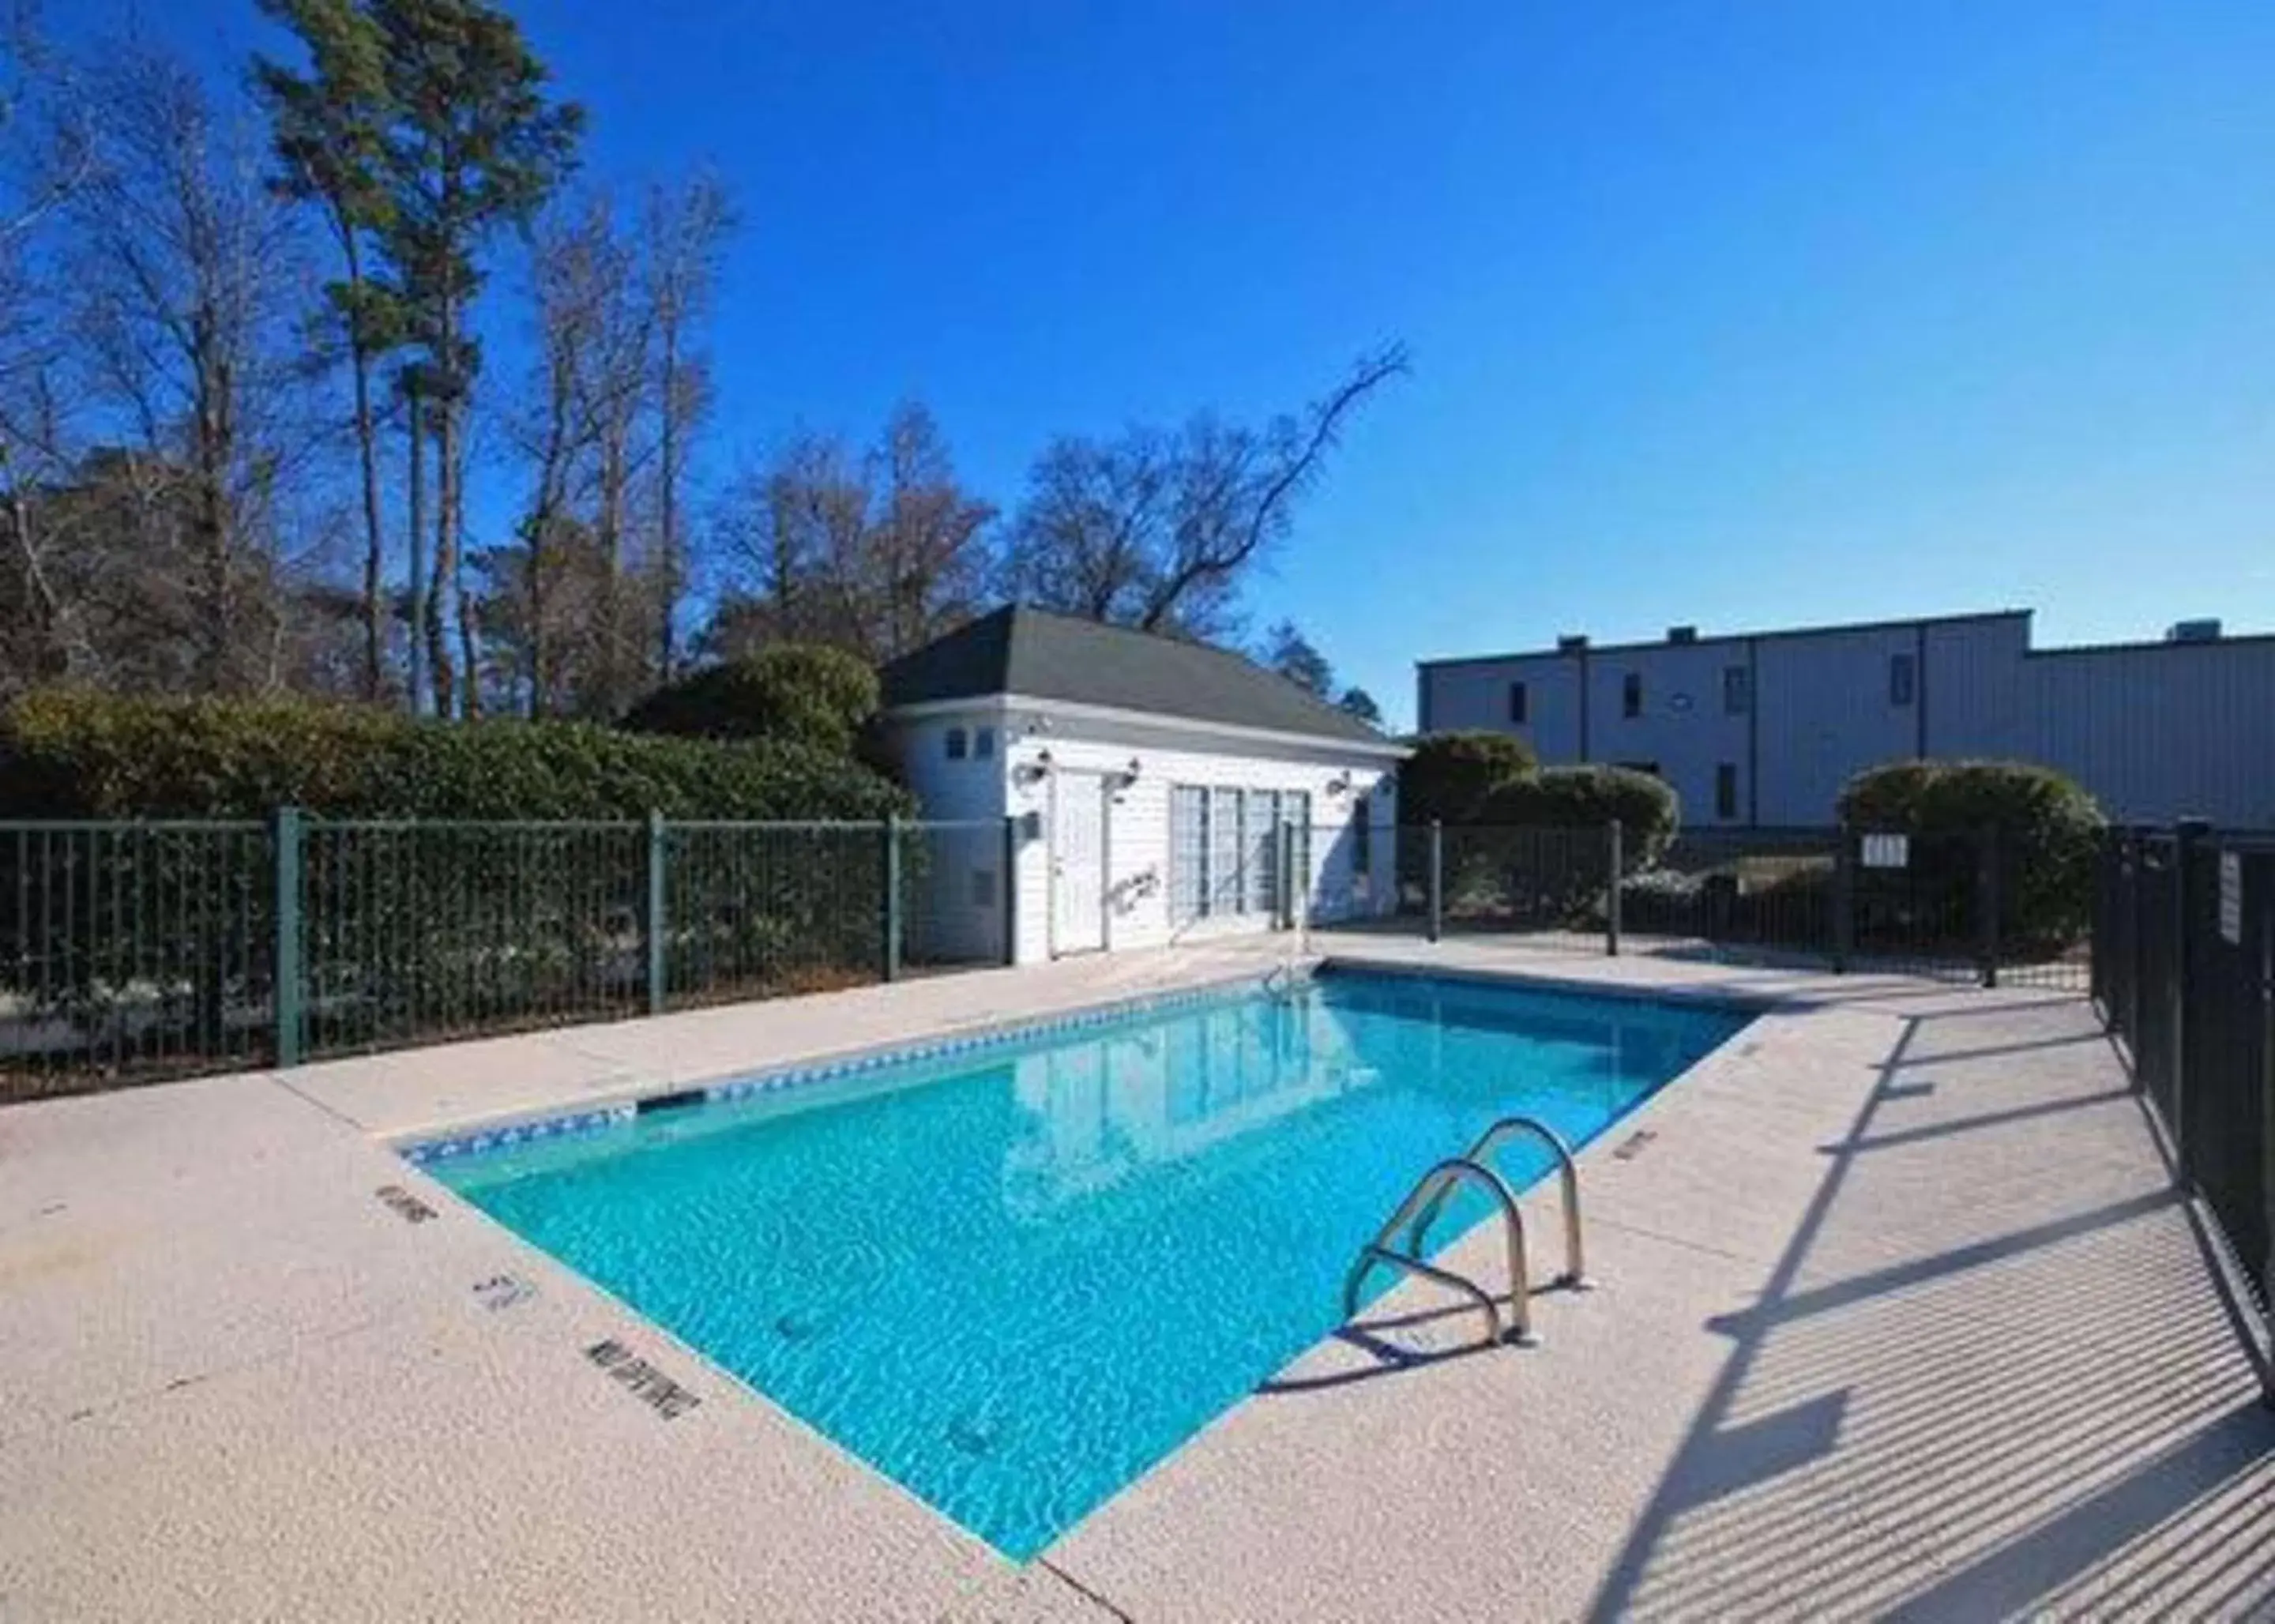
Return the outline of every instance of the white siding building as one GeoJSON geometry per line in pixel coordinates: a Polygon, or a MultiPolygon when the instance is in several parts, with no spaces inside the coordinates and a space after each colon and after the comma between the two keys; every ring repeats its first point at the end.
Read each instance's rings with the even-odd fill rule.
{"type": "Polygon", "coordinates": [[[1394,907],[1395,768],[1405,749],[1283,678],[1228,652],[1017,607],[979,619],[886,668],[885,717],[891,749],[926,819],[1008,827],[1008,839],[942,842],[947,857],[928,873],[927,927],[949,938],[1000,941],[1003,853],[1012,864],[1013,961],[1024,963],[1078,953],[1153,946],[1281,925],[1296,903],[1315,921],[1363,917],[1394,907]],[[1282,849],[1293,853],[1295,883],[1283,891],[1277,872],[1282,849]]]}
{"type": "Polygon", "coordinates": [[[2216,623],[2187,623],[2158,642],[2072,648],[2032,649],[2029,611],[2014,611],[1712,637],[1677,626],[1661,641],[1603,646],[1568,637],[1551,650],[1418,664],[1418,715],[1423,730],[1494,729],[1529,739],[1544,763],[1606,762],[1652,769],[1678,789],[1687,827],[1807,827],[1830,823],[1840,788],[1862,768],[1906,758],[1999,758],[2043,762],[2077,778],[2118,820],[2158,822],[2197,815],[2232,827],[2275,825],[2275,637],[2221,637],[2216,623]]]}

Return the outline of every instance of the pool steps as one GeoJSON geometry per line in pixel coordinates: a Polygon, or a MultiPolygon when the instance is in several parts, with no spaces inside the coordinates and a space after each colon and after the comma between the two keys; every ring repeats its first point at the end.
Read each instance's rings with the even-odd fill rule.
{"type": "Polygon", "coordinates": [[[1497,1120],[1462,1155],[1441,1160],[1423,1175],[1372,1241],[1362,1247],[1345,1280],[1345,1322],[1357,1317],[1360,1288],[1376,1266],[1387,1266],[1425,1277],[1463,1293],[1478,1303],[1486,1318],[1490,1342],[1531,1347],[1540,1342],[1531,1324],[1529,1278],[1522,1211],[1515,1193],[1491,1163],[1492,1153],[1513,1137],[1530,1136],[1545,1142],[1559,1166],[1566,1242],[1566,1268],[1553,1284],[1574,1290],[1591,1289],[1594,1283],[1585,1273],[1579,1179],[1572,1151],[1560,1135],[1535,1117],[1518,1115],[1497,1120]],[[1483,1188],[1500,1210],[1508,1258],[1511,1325],[1505,1336],[1495,1297],[1472,1280],[1426,1261],[1423,1249],[1428,1232],[1457,1188],[1465,1182],[1483,1188]]]}

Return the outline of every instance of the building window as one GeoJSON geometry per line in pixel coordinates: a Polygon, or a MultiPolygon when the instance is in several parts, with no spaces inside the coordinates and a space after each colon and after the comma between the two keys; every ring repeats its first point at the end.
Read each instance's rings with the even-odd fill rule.
{"type": "Polygon", "coordinates": [[[1244,798],[1246,863],[1243,900],[1247,912],[1262,913],[1271,910],[1276,877],[1279,812],[1279,796],[1272,791],[1248,790],[1244,798]]]}
{"type": "Polygon", "coordinates": [[[1521,681],[1509,683],[1508,703],[1508,721],[1514,725],[1527,724],[1529,711],[1527,684],[1521,681]]]}
{"type": "Polygon", "coordinates": [[[1625,718],[1633,719],[1641,716],[1643,705],[1643,680],[1640,673],[1630,671],[1624,675],[1622,691],[1622,714],[1625,718]]]}
{"type": "Polygon", "coordinates": [[[1355,877],[1364,878],[1372,873],[1372,844],[1371,804],[1368,796],[1356,797],[1351,812],[1352,851],[1352,868],[1355,877]]]}
{"type": "Polygon", "coordinates": [[[1889,702],[1892,706],[1902,707],[1910,706],[1915,702],[1917,674],[1916,658],[1910,653],[1892,654],[1889,664],[1889,702]]]}
{"type": "Polygon", "coordinates": [[[1183,925],[1205,916],[1207,895],[1207,792],[1199,787],[1173,786],[1171,797],[1170,909],[1173,925],[1183,925]]]}
{"type": "Polygon", "coordinates": [[[1730,714],[1744,714],[1751,710],[1750,668],[1743,665],[1734,665],[1724,668],[1722,686],[1724,711],[1730,714]]]}
{"type": "Polygon", "coordinates": [[[1243,792],[1237,789],[1220,787],[1211,789],[1208,827],[1209,877],[1205,911],[1212,917],[1241,911],[1243,883],[1243,792]]]}
{"type": "Polygon", "coordinates": [[[958,760],[966,759],[968,752],[968,737],[966,729],[962,727],[950,727],[945,734],[945,752],[947,759],[958,760]]]}
{"type": "Polygon", "coordinates": [[[1738,816],[1738,767],[1734,762],[1718,763],[1715,780],[1715,804],[1717,819],[1726,820],[1735,820],[1738,816]]]}
{"type": "Polygon", "coordinates": [[[1183,926],[1200,919],[1241,915],[1273,917],[1279,912],[1281,901],[1281,828],[1287,826],[1291,880],[1304,886],[1311,872],[1310,797],[1305,792],[1246,789],[1230,787],[1170,786],[1168,910],[1173,926],[1183,926]]]}
{"type": "Polygon", "coordinates": [[[1311,800],[1308,791],[1290,791],[1282,797],[1282,811],[1291,830],[1289,859],[1290,868],[1289,895],[1299,911],[1308,912],[1312,872],[1311,859],[1311,800]]]}
{"type": "Polygon", "coordinates": [[[976,759],[991,759],[995,752],[996,733],[993,726],[982,726],[974,730],[971,756],[976,759]]]}

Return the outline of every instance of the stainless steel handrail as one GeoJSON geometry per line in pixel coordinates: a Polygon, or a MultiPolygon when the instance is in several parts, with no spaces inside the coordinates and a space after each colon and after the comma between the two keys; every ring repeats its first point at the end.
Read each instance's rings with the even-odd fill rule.
{"type": "MultiPolygon", "coordinates": [[[[1501,1339],[1501,1323],[1498,1307],[1489,1293],[1469,1278],[1428,1262],[1372,1243],[1362,1250],[1358,1278],[1362,1279],[1368,1265],[1379,1262],[1413,1273],[1468,1295],[1476,1302],[1486,1317],[1490,1341],[1499,1342],[1501,1339]]],[[[1345,1319],[1351,1318],[1352,1309],[1347,1305],[1345,1319]]]]}
{"type": "MultiPolygon", "coordinates": [[[[1584,1270],[1582,1211],[1576,1164],[1570,1148],[1560,1136],[1536,1117],[1515,1115],[1500,1119],[1486,1129],[1466,1152],[1465,1159],[1490,1166],[1489,1157],[1506,1139],[1527,1132],[1546,1143],[1559,1166],[1567,1254],[1566,1270],[1554,1283],[1570,1289],[1585,1290],[1594,1287],[1584,1270]]],[[[1451,1184],[1440,1186],[1433,1200],[1416,1216],[1408,1237],[1408,1250],[1419,1253],[1422,1236],[1441,1212],[1451,1193],[1451,1184]]]]}
{"type": "Polygon", "coordinates": [[[1419,1262],[1420,1242],[1428,1227],[1427,1221],[1412,1222],[1424,1209],[1440,1210],[1453,1186],[1463,1180],[1482,1183],[1501,1209],[1508,1257],[1512,1326],[1507,1340],[1522,1346],[1538,1345],[1531,1327],[1526,1258],[1522,1212],[1517,1199],[1505,1181],[1487,1165],[1467,1156],[1442,1160],[1422,1176],[1372,1243],[1362,1250],[1345,1281],[1344,1316],[1347,1320],[1356,1315],[1359,1288],[1375,1263],[1395,1258],[1402,1266],[1419,1262]],[[1407,1250],[1399,1252],[1392,1243],[1399,1230],[1410,1225],[1407,1250]]]}

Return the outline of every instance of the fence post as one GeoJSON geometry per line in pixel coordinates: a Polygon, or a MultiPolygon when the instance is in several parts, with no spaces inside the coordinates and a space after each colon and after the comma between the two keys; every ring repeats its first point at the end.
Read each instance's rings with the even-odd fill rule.
{"type": "Polygon", "coordinates": [[[903,905],[901,877],[900,823],[896,814],[888,814],[883,825],[883,894],[881,899],[881,978],[888,983],[898,979],[902,957],[903,905]]]}
{"type": "Polygon", "coordinates": [[[272,965],[272,991],[275,1063],[281,1068],[299,1065],[303,1059],[304,986],[302,895],[302,814],[297,807],[286,805],[276,810],[273,830],[276,933],[272,965]]]}
{"type": "Polygon", "coordinates": [[[1019,834],[1020,820],[1015,815],[1008,815],[1002,820],[1001,866],[1001,895],[1002,963],[1008,967],[1017,964],[1017,865],[1020,844],[1019,834]]]}
{"type": "Polygon", "coordinates": [[[1846,974],[1854,954],[1856,939],[1855,898],[1856,848],[1860,836],[1856,831],[1843,827],[1838,833],[1835,846],[1832,897],[1833,917],[1832,971],[1837,974],[1846,974]]]}
{"type": "Polygon", "coordinates": [[[1427,856],[1427,940],[1433,944],[1440,940],[1443,926],[1443,820],[1433,818],[1428,825],[1427,856]]]}
{"type": "Polygon", "coordinates": [[[652,810],[648,817],[646,866],[646,902],[644,912],[647,1002],[650,1015],[661,1015],[668,1008],[667,930],[667,834],[665,820],[660,811],[652,810]]]}
{"type": "MultiPolygon", "coordinates": [[[[2247,857],[2246,895],[2250,895],[2253,874],[2263,877],[2258,886],[2261,954],[2260,1002],[2260,1084],[2262,1137],[2261,1188],[2265,1212],[2266,1233],[2271,1239],[2262,1280],[2263,1302],[2275,1303],[2275,857],[2261,857],[2256,863],[2247,857]]],[[[2275,1367],[2263,1370],[2265,1401],[2275,1409],[2275,1367]]]]}
{"type": "Polygon", "coordinates": [[[2120,878],[2128,894],[2122,902],[2128,917],[2125,1031],[2133,1083],[2137,1090],[2141,1085],[2140,1060],[2140,1027],[2143,962],[2142,938],[2147,843],[2138,827],[2126,830],[2120,878]]]}
{"type": "Polygon", "coordinates": [[[1999,849],[1997,827],[1986,827],[1978,836],[1978,884],[1977,890],[1979,975],[1983,986],[1995,989],[1999,984],[1999,959],[2001,943],[1999,849]]]}
{"type": "Polygon", "coordinates": [[[1622,921],[1623,827],[1621,820],[1614,818],[1607,825],[1607,853],[1609,867],[1606,908],[1606,955],[1614,957],[1620,955],[1622,921]]]}
{"type": "Polygon", "coordinates": [[[2200,843],[2210,829],[2209,822],[2200,819],[2182,819],[2174,825],[2174,875],[2170,984],[2166,993],[2171,1007],[2171,1073],[2172,1121],[2166,1124],[2173,1139],[2182,1189],[2193,1187],[2191,1137],[2187,1129],[2187,992],[2191,977],[2190,921],[2192,888],[2200,843]]]}

